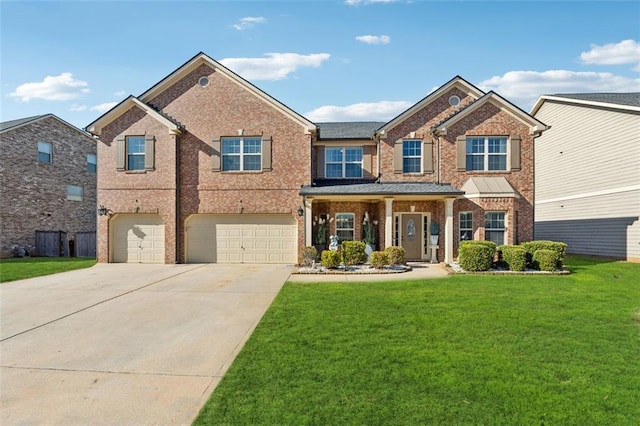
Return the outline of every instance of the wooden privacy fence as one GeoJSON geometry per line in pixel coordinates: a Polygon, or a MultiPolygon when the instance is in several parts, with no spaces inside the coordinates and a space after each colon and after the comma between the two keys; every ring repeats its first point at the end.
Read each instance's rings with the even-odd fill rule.
{"type": "Polygon", "coordinates": [[[96,232],[77,232],[75,236],[75,255],[78,257],[89,257],[96,258],[96,232]]]}
{"type": "Polygon", "coordinates": [[[36,255],[41,256],[48,256],[53,257],[68,256],[69,254],[68,248],[67,233],[63,231],[36,231],[36,255]]]}

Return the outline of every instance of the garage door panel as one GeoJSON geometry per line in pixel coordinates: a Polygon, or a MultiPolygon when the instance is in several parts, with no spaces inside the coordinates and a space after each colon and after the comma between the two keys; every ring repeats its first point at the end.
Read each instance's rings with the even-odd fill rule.
{"type": "Polygon", "coordinates": [[[216,215],[198,214],[190,217],[187,221],[187,262],[252,263],[294,263],[297,259],[297,221],[289,215],[216,215]]]}
{"type": "Polygon", "coordinates": [[[151,215],[137,214],[135,215],[119,215],[113,219],[112,230],[112,242],[113,250],[112,261],[120,263],[124,262],[133,263],[164,263],[164,225],[162,219],[157,215],[151,215]]]}

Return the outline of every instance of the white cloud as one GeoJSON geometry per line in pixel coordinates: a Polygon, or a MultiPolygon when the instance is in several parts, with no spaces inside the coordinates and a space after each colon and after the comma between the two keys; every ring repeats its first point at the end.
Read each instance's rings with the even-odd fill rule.
{"type": "Polygon", "coordinates": [[[113,96],[116,97],[120,98],[126,95],[126,91],[123,89],[118,91],[117,91],[113,93],[113,96]]]}
{"type": "Polygon", "coordinates": [[[97,105],[96,105],[90,108],[90,110],[95,111],[97,111],[103,113],[109,110],[119,103],[117,102],[108,102],[97,105]]]}
{"type": "Polygon", "coordinates": [[[355,6],[372,4],[381,3],[393,3],[398,1],[400,0],[345,0],[344,3],[349,6],[355,6]]]}
{"type": "Polygon", "coordinates": [[[634,40],[628,39],[615,44],[613,43],[601,46],[597,45],[591,45],[591,50],[586,52],[582,52],[580,56],[581,61],[586,64],[608,65],[631,64],[640,64],[640,44],[634,40]]]}
{"type": "Polygon", "coordinates": [[[57,101],[63,101],[75,99],[85,93],[89,93],[88,83],[84,81],[75,79],[72,74],[73,73],[65,72],[57,76],[46,76],[42,82],[35,82],[25,83],[17,87],[14,92],[9,94],[10,97],[18,98],[24,102],[28,102],[32,99],[39,99],[57,101]]]}
{"type": "Polygon", "coordinates": [[[85,111],[87,108],[87,106],[82,104],[72,104],[69,110],[73,112],[78,112],[85,111]]]}
{"type": "Polygon", "coordinates": [[[514,71],[508,72],[501,76],[495,76],[478,84],[481,89],[486,91],[492,90],[524,109],[528,111],[540,95],[547,94],[570,93],[624,92],[635,92],[640,91],[640,79],[629,78],[608,73],[586,72],[578,72],[563,70],[551,70],[543,72],[525,71],[514,71]]]}
{"type": "Polygon", "coordinates": [[[315,122],[336,121],[388,121],[413,105],[413,103],[406,101],[382,101],[370,103],[358,103],[346,106],[336,106],[330,105],[317,108],[305,114],[307,118],[315,122]]]}
{"type": "Polygon", "coordinates": [[[390,36],[386,35],[374,36],[376,35],[361,35],[363,36],[358,36],[357,35],[356,40],[368,44],[389,44],[390,40],[390,36]]]}
{"type": "Polygon", "coordinates": [[[290,74],[303,67],[319,67],[322,63],[330,58],[330,54],[326,53],[303,55],[292,53],[267,53],[265,58],[227,58],[219,61],[224,65],[248,80],[280,80],[285,78],[290,74]]]}
{"type": "Polygon", "coordinates": [[[238,23],[234,24],[233,27],[238,30],[242,30],[253,27],[257,24],[265,23],[266,22],[266,18],[262,17],[245,17],[240,19],[238,23]]]}

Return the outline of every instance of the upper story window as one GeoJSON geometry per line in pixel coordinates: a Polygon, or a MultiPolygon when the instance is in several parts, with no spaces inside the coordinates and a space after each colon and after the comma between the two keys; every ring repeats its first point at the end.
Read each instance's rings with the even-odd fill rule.
{"type": "Polygon", "coordinates": [[[126,170],[145,170],[145,136],[126,136],[126,170]]]}
{"type": "Polygon", "coordinates": [[[97,158],[96,154],[87,154],[87,171],[95,173],[97,169],[97,158]]]}
{"type": "Polygon", "coordinates": [[[354,213],[336,213],[336,235],[338,236],[339,242],[346,241],[350,241],[354,240],[355,230],[355,217],[354,213]]]}
{"type": "Polygon", "coordinates": [[[76,201],[82,201],[83,199],[83,187],[81,186],[68,185],[67,188],[67,200],[76,201]]]}
{"type": "Polygon", "coordinates": [[[222,171],[257,171],[262,170],[262,137],[234,137],[232,138],[223,138],[221,142],[222,144],[222,171]]]}
{"type": "Polygon", "coordinates": [[[47,142],[38,142],[38,161],[40,162],[47,163],[51,163],[52,161],[52,144],[47,142]]]}
{"type": "Polygon", "coordinates": [[[459,241],[466,241],[473,240],[473,216],[472,212],[459,212],[459,241]]]}
{"type": "Polygon", "coordinates": [[[467,137],[466,142],[466,171],[507,171],[507,137],[499,137],[489,136],[487,137],[467,137]]]}
{"type": "Polygon", "coordinates": [[[492,241],[498,245],[502,245],[505,244],[505,232],[506,228],[505,217],[505,211],[492,211],[485,213],[485,240],[492,241]]]}
{"type": "Polygon", "coordinates": [[[421,173],[422,157],[422,140],[404,140],[402,146],[402,169],[403,173],[421,173]]]}
{"type": "Polygon", "coordinates": [[[338,148],[330,147],[325,148],[325,178],[361,178],[363,175],[363,147],[352,148],[340,147],[338,148]]]}

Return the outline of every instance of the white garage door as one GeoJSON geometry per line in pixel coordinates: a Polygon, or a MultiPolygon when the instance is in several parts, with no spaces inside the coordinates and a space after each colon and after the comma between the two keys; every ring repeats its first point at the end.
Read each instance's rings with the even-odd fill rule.
{"type": "Polygon", "coordinates": [[[297,225],[295,219],[288,215],[217,215],[200,214],[190,216],[186,221],[187,247],[187,263],[297,263],[297,225]]]}
{"type": "Polygon", "coordinates": [[[164,263],[164,224],[159,215],[133,214],[131,215],[119,215],[113,218],[112,232],[113,262],[120,263],[164,263]]]}

